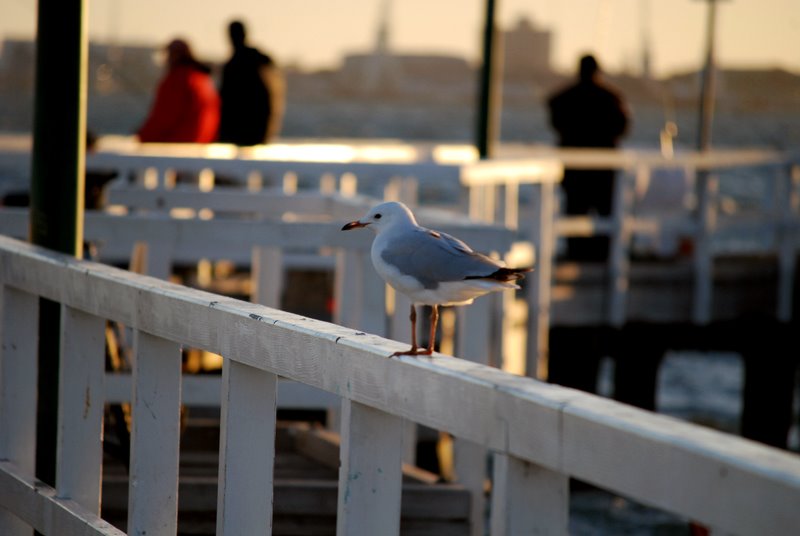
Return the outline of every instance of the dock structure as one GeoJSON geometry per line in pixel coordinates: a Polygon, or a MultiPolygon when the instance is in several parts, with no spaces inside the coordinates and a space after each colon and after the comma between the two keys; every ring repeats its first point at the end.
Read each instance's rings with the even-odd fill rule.
{"type": "MultiPolygon", "coordinates": [[[[141,272],[167,280],[177,267],[224,259],[248,268],[251,276],[239,288],[257,307],[87,263],[62,261],[9,240],[2,265],[27,267],[1,271],[10,304],[23,292],[47,298],[91,316],[122,323],[134,331],[136,346],[170,354],[182,346],[222,354],[223,377],[182,375],[155,359],[153,371],[99,374],[91,388],[112,404],[156,396],[140,379],[154,374],[173,385],[178,397],[163,402],[170,422],[177,403],[222,406],[224,432],[221,437],[218,512],[238,512],[239,490],[227,497],[227,482],[242,480],[259,489],[249,500],[262,501],[274,492],[248,480],[242,465],[233,462],[227,475],[225,451],[247,432],[249,415],[234,407],[326,408],[342,432],[337,523],[342,534],[360,534],[369,525],[341,494],[354,483],[341,474],[374,474],[400,457],[413,463],[409,448],[385,447],[387,459],[359,460],[376,449],[364,445],[376,429],[395,430],[382,439],[401,438],[412,442],[416,422],[454,435],[459,489],[448,490],[471,534],[481,534],[484,508],[489,500],[493,533],[518,534],[517,526],[566,534],[569,478],[576,478],[702,523],[723,533],[767,533],[783,524],[738,524],[738,518],[723,519],[743,492],[689,507],[686,490],[723,486],[714,470],[764,494],[748,498],[757,506],[779,492],[795,498],[798,475],[794,457],[572,390],[504,374],[482,366],[489,364],[592,392],[599,350],[617,360],[615,399],[652,410],[655,373],[664,350],[684,348],[739,350],[761,379],[782,375],[781,389],[760,406],[745,403],[744,434],[777,447],[787,420],[784,395],[794,387],[787,373],[797,362],[790,335],[796,314],[796,267],[800,172],[791,156],[765,151],[734,151],[669,158],[646,152],[537,150],[524,157],[475,162],[466,148],[395,144],[380,150],[339,146],[312,162],[289,150],[284,156],[245,154],[223,148],[160,148],[94,154],[88,165],[119,170],[122,179],[108,187],[108,211],[86,213],[85,235],[101,261],[124,266],[137,264],[141,272]],[[362,215],[374,201],[358,194],[363,191],[417,205],[421,223],[442,229],[511,262],[537,262],[523,292],[484,299],[458,311],[451,353],[480,364],[402,359],[387,367],[406,367],[391,372],[369,362],[393,343],[375,337],[406,340],[408,305],[377,278],[369,263],[369,237],[337,232],[341,223],[362,215]],[[618,168],[613,214],[609,218],[560,216],[558,184],[564,165],[618,168]],[[334,326],[280,312],[291,271],[306,269],[331,272],[334,326]],[[452,424],[469,404],[461,398],[433,411],[448,395],[432,400],[423,385],[442,391],[445,385],[401,381],[384,394],[377,378],[414,377],[430,368],[447,385],[476,399],[474,430],[452,424]],[[642,187],[661,176],[689,178],[691,205],[650,213],[643,210],[642,187]],[[611,253],[607,265],[566,262],[557,254],[561,236],[611,235],[611,253]],[[760,203],[733,210],[720,185],[728,171],[755,171],[763,188],[760,203]],[[631,474],[684,474],[668,487],[623,476],[631,474]],[[171,319],[169,310],[183,311],[172,291],[194,303],[181,319],[171,319]],[[493,458],[492,494],[484,496],[487,451],[493,458]],[[304,336],[267,349],[267,339],[282,340],[284,327],[304,336]],[[667,253],[651,246],[666,238],[687,244],[667,253]],[[769,345],[752,343],[752,326],[768,330],[769,345]],[[781,406],[767,429],[747,428],[781,406]],[[684,463],[709,479],[692,484],[684,463]],[[195,315],[200,294],[216,305],[195,315]],[[434,209],[430,205],[466,210],[471,218],[434,209]],[[333,355],[340,370],[326,381],[331,365],[321,362],[333,355]],[[603,444],[596,460],[580,444],[603,444]],[[646,469],[648,454],[671,460],[646,469]],[[106,271],[123,279],[125,284],[105,285],[106,271]],[[81,301],[81,291],[100,293],[90,305],[81,301]],[[518,497],[539,497],[544,513],[518,497]],[[41,277],[65,278],[63,289],[41,277]],[[497,393],[471,392],[473,382],[497,393]],[[229,327],[247,342],[234,344],[229,327]],[[363,379],[365,392],[349,391],[363,379]],[[232,389],[242,381],[242,400],[232,389]],[[211,318],[221,306],[227,317],[211,318]],[[360,357],[351,363],[351,346],[360,357]],[[458,493],[469,495],[465,508],[458,493]],[[700,169],[702,180],[690,181],[700,169]]],[[[396,520],[400,502],[411,504],[394,471],[378,484],[392,481],[374,516],[396,520]]],[[[0,234],[24,238],[28,232],[25,209],[0,209],[0,234]]],[[[45,501],[0,503],[6,509],[62,508],[65,495],[57,490],[45,501]]],[[[127,529],[150,518],[146,498],[143,507],[129,502],[127,529]]],[[[149,430],[142,422],[138,438],[163,435],[165,443],[180,442],[171,431],[149,430]]],[[[262,518],[216,529],[232,534],[264,525],[262,518]]],[[[274,451],[248,451],[241,460],[263,463],[274,451]]],[[[48,534],[41,513],[27,515],[26,523],[48,534]]],[[[15,485],[26,480],[25,468],[5,467],[15,485]]],[[[131,469],[156,445],[145,438],[131,469]]],[[[24,434],[26,425],[0,410],[0,431],[5,417],[24,434]]],[[[20,449],[0,458],[30,463],[20,449]]],[[[95,489],[89,487],[88,508],[96,516],[95,489]]],[[[274,416],[258,414],[266,429],[275,428],[274,416]]],[[[780,500],[773,513],[783,523],[787,518],[780,500]]],[[[0,354],[0,384],[10,362],[0,354]]],[[[3,382],[1,395],[16,397],[19,393],[3,382]]],[[[262,429],[256,445],[276,440],[262,429]]],[[[162,515],[166,527],[174,527],[173,514],[162,515]]],[[[365,504],[356,485],[356,510],[365,504]]],[[[178,467],[166,466],[157,470],[171,475],[178,467]]]]}

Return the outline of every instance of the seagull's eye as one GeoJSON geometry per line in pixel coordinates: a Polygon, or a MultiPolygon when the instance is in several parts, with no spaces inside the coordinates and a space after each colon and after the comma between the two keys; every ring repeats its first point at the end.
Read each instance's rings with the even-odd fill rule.
{"type": "Polygon", "coordinates": [[[382,216],[379,212],[378,214],[375,214],[374,219],[379,220],[377,219],[381,219],[382,216]]]}

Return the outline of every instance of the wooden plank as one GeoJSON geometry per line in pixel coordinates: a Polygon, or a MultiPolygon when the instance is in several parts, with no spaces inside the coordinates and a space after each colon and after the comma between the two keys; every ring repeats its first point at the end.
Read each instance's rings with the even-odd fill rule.
{"type": "MultiPolygon", "coordinates": [[[[13,463],[21,474],[32,477],[35,472],[36,417],[36,391],[37,363],[39,299],[35,296],[4,285],[0,285],[0,369],[0,460],[7,460],[13,463]]],[[[30,536],[32,531],[29,526],[8,510],[0,507],[0,534],[11,536],[30,536]]]]}
{"type": "MultiPolygon", "coordinates": [[[[29,525],[42,534],[49,536],[126,536],[124,532],[118,529],[72,500],[59,498],[54,489],[26,474],[12,462],[0,460],[0,506],[16,513],[29,525]]],[[[30,534],[32,529],[28,528],[26,534],[30,534]]],[[[3,536],[14,534],[3,532],[3,536]]]]}
{"type": "Polygon", "coordinates": [[[798,525],[797,498],[792,498],[789,489],[797,485],[797,478],[778,468],[783,462],[800,463],[794,455],[673,419],[595,397],[573,399],[563,412],[564,440],[563,464],[574,477],[593,483],[614,479],[617,491],[642,503],[675,512],[721,531],[736,534],[792,534],[798,525]],[[769,479],[754,478],[752,471],[757,465],[767,472],[772,465],[775,478],[769,479]],[[637,430],[620,441],[620,432],[624,429],[637,430]]]}
{"type": "Polygon", "coordinates": [[[177,507],[180,418],[180,380],[181,358],[179,345],[137,329],[134,336],[135,360],[133,373],[134,389],[132,408],[133,418],[131,433],[131,452],[128,521],[128,534],[143,536],[147,534],[174,534],[177,529],[177,507]]]}
{"type": "Polygon", "coordinates": [[[400,534],[402,443],[403,420],[395,416],[343,398],[341,443],[340,452],[341,464],[339,476],[339,486],[337,516],[337,535],[369,536],[379,534],[400,534]]]}
{"type": "Polygon", "coordinates": [[[531,534],[569,535],[569,480],[568,476],[502,453],[495,453],[491,501],[491,536],[510,536],[531,534]]]}
{"type": "Polygon", "coordinates": [[[56,487],[59,497],[72,499],[89,511],[99,515],[103,452],[102,443],[104,404],[105,346],[105,320],[67,306],[61,306],[61,354],[60,363],[56,487]]]}
{"type": "Polygon", "coordinates": [[[34,475],[35,465],[35,450],[31,445],[35,445],[36,431],[36,390],[30,387],[36,385],[37,371],[38,325],[39,299],[34,295],[3,285],[0,289],[0,335],[2,342],[0,346],[0,431],[0,459],[12,461],[24,474],[34,475]]]}
{"type": "Polygon", "coordinates": [[[487,450],[484,446],[462,438],[456,437],[453,443],[453,453],[456,482],[470,492],[470,535],[475,536],[481,536],[485,533],[484,520],[484,515],[486,503],[485,490],[487,467],[487,450]]]}
{"type": "Polygon", "coordinates": [[[217,518],[217,534],[233,536],[244,534],[270,534],[272,529],[273,479],[275,444],[277,375],[226,359],[223,366],[223,382],[220,435],[220,455],[217,518]]]}
{"type": "MultiPolygon", "coordinates": [[[[311,386],[285,379],[281,379],[279,383],[278,396],[278,407],[288,409],[324,409],[340,406],[340,399],[334,395],[311,386]]],[[[221,377],[217,375],[199,375],[185,374],[182,380],[182,402],[188,406],[197,406],[220,407],[221,377]]],[[[108,373],[105,380],[106,398],[109,403],[131,402],[132,383],[131,375],[123,373],[108,373]]]]}

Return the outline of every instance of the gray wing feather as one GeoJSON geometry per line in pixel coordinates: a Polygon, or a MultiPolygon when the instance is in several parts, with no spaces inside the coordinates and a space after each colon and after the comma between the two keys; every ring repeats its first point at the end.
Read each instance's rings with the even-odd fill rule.
{"type": "Polygon", "coordinates": [[[485,276],[497,270],[501,265],[495,261],[479,253],[473,251],[467,244],[448,234],[420,228],[413,232],[397,237],[381,255],[384,261],[396,267],[403,273],[411,275],[421,281],[425,288],[435,288],[442,282],[463,280],[468,277],[485,276]]]}

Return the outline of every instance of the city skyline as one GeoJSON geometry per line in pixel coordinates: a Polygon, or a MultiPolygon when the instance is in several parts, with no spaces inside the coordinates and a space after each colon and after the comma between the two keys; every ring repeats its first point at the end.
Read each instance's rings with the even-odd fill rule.
{"type": "MultiPolygon", "coordinates": [[[[255,0],[241,0],[222,3],[206,0],[157,3],[152,0],[91,1],[88,32],[93,40],[157,45],[177,35],[185,36],[205,59],[220,60],[229,53],[225,30],[228,21],[239,17],[248,23],[252,43],[272,53],[283,64],[297,64],[310,69],[338,67],[344,55],[373,49],[383,0],[303,0],[266,5],[255,0]]],[[[521,15],[530,19],[536,27],[553,31],[552,67],[563,71],[572,70],[579,54],[594,52],[609,71],[640,71],[644,42],[649,46],[652,71],[657,77],[700,68],[704,56],[707,4],[705,0],[568,0],[553,3],[546,0],[507,0],[499,2],[498,20],[503,30],[512,27],[521,15]]],[[[717,25],[717,53],[719,64],[728,67],[780,67],[800,73],[800,3],[795,0],[728,0],[719,2],[717,25]]],[[[479,56],[484,0],[405,0],[392,3],[389,43],[394,52],[433,52],[459,55],[476,62],[479,56]]],[[[10,0],[0,24],[1,38],[34,38],[36,0],[10,0]]]]}

